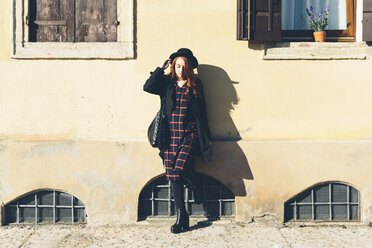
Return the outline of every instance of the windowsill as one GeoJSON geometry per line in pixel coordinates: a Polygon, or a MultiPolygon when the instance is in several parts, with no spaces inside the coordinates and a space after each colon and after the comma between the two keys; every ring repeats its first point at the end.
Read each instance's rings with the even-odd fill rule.
{"type": "Polygon", "coordinates": [[[12,58],[21,59],[129,59],[134,57],[133,50],[133,42],[127,41],[129,42],[84,42],[78,43],[66,42],[62,43],[56,42],[26,42],[22,44],[22,42],[16,42],[15,51],[13,51],[12,58]]]}
{"type": "Polygon", "coordinates": [[[322,43],[314,42],[277,42],[275,43],[264,43],[263,56],[263,60],[363,60],[367,59],[368,47],[365,42],[326,42],[322,43]]]}

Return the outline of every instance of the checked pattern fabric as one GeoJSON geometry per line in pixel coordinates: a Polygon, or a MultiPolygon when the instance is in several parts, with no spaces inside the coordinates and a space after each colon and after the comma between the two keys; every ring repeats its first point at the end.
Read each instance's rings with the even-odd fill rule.
{"type": "Polygon", "coordinates": [[[164,165],[166,172],[166,177],[168,181],[176,181],[180,180],[180,174],[194,164],[193,155],[198,136],[196,123],[190,111],[188,111],[189,101],[189,97],[186,91],[186,83],[180,88],[177,83],[174,84],[176,95],[176,105],[174,110],[171,114],[169,123],[170,133],[170,147],[164,151],[164,165]]]}

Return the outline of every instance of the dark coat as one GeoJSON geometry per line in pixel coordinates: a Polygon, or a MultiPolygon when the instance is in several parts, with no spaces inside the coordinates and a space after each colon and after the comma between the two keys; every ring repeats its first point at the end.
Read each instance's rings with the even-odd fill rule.
{"type": "MultiPolygon", "coordinates": [[[[199,141],[200,154],[203,162],[207,162],[211,161],[212,156],[210,144],[211,138],[208,122],[204,97],[202,90],[201,91],[201,96],[197,97],[191,92],[189,93],[191,97],[190,101],[192,114],[194,115],[197,125],[199,141]]],[[[173,110],[175,107],[175,93],[173,85],[173,81],[168,76],[164,75],[164,70],[159,67],[157,67],[154,72],[152,72],[150,76],[146,81],[143,88],[146,92],[159,95],[161,99],[161,103],[165,108],[165,113],[167,118],[169,119],[173,110]]],[[[162,158],[163,151],[161,151],[160,155],[162,158]]]]}

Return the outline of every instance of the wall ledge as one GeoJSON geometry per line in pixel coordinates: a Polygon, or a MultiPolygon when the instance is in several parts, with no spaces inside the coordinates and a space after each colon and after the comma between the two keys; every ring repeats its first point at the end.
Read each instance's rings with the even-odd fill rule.
{"type": "Polygon", "coordinates": [[[66,42],[62,43],[52,42],[17,42],[15,51],[11,58],[18,59],[130,59],[134,58],[134,46],[133,42],[130,41],[126,42],[82,42],[78,43],[66,42]]]}
{"type": "Polygon", "coordinates": [[[275,43],[265,43],[263,51],[263,59],[266,60],[364,60],[368,58],[368,54],[369,46],[364,42],[326,42],[322,43],[314,42],[277,42],[275,43]]]}

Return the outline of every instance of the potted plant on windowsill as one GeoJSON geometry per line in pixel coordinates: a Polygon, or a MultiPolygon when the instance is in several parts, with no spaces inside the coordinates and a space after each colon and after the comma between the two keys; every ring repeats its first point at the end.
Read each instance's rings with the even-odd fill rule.
{"type": "Polygon", "coordinates": [[[315,42],[323,42],[325,41],[326,33],[325,29],[328,25],[328,21],[329,7],[325,8],[324,13],[322,8],[316,14],[312,6],[310,8],[306,8],[307,14],[309,16],[310,28],[314,31],[313,33],[315,42]]]}

